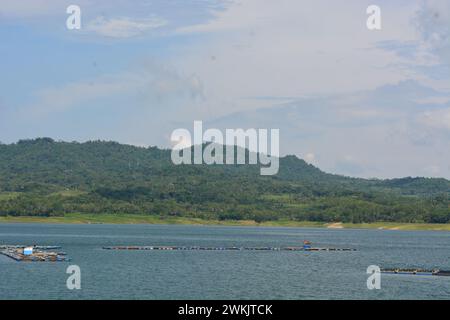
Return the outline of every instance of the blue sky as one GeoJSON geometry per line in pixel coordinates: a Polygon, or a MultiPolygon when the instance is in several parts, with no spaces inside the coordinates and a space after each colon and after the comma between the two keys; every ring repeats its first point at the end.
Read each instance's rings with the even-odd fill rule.
{"type": "Polygon", "coordinates": [[[450,178],[450,2],[443,0],[389,1],[341,0],[337,1],[261,0],[242,0],[76,1],[46,0],[0,1],[0,142],[11,143],[19,139],[46,136],[64,140],[104,139],[139,145],[170,146],[169,136],[175,128],[192,128],[193,120],[203,120],[207,126],[222,128],[280,128],[282,154],[294,154],[329,172],[365,177],[436,176],[450,178]],[[369,31],[366,27],[366,8],[373,3],[381,7],[382,31],[369,31]],[[69,4],[79,4],[82,14],[82,30],[67,30],[65,23],[67,18],[66,9],[69,4]]]}

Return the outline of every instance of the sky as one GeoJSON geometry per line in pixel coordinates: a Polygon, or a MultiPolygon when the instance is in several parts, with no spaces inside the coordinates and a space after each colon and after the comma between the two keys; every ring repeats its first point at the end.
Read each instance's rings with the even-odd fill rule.
{"type": "Polygon", "coordinates": [[[280,129],[281,155],[293,154],[328,172],[367,178],[389,178],[409,176],[450,177],[450,2],[446,0],[221,0],[117,0],[105,1],[83,0],[30,0],[16,1],[0,0],[0,141],[9,144],[25,138],[48,137],[65,141],[112,140],[133,145],[171,147],[171,131],[180,128],[192,129],[194,120],[202,120],[205,128],[253,128],[280,129]],[[68,5],[78,5],[81,10],[81,30],[69,30],[66,26],[68,5]],[[381,30],[369,30],[366,25],[368,5],[378,5],[381,10],[381,30]]]}

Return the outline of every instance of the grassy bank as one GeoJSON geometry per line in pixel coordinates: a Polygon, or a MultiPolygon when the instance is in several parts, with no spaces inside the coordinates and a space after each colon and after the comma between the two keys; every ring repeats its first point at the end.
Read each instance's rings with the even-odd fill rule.
{"type": "Polygon", "coordinates": [[[242,220],[238,221],[228,220],[224,221],[214,220],[207,220],[194,218],[180,217],[166,217],[124,214],[123,215],[111,214],[79,214],[73,213],[58,217],[46,217],[24,216],[16,217],[10,216],[4,217],[0,217],[0,223],[55,223],[78,224],[168,224],[191,225],[212,225],[235,226],[269,226],[302,227],[323,227],[324,223],[308,222],[278,221],[259,223],[249,220],[242,220]]]}
{"type": "Polygon", "coordinates": [[[261,226],[284,227],[309,227],[339,229],[372,229],[395,230],[419,230],[442,231],[450,231],[450,224],[391,223],[387,222],[355,224],[347,223],[327,223],[304,221],[305,222],[293,221],[273,221],[258,223],[254,221],[233,221],[205,220],[193,218],[177,217],[167,217],[136,215],[98,214],[79,214],[73,213],[60,217],[40,217],[28,216],[14,217],[10,216],[4,217],[0,217],[0,223],[54,223],[77,224],[167,224],[190,225],[208,225],[231,226],[261,226]]]}

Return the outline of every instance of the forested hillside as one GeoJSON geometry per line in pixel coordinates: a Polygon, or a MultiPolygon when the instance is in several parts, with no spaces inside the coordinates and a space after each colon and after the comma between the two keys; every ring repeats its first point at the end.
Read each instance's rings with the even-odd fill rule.
{"type": "Polygon", "coordinates": [[[283,219],[302,221],[352,222],[356,223],[382,221],[442,223],[450,223],[450,181],[443,179],[409,178],[389,180],[364,180],[328,174],[291,155],[280,159],[280,172],[275,176],[260,176],[259,166],[245,165],[234,166],[224,165],[173,165],[170,159],[170,150],[163,150],[153,147],[145,148],[100,141],[81,143],[56,142],[48,137],[32,140],[23,140],[11,145],[0,144],[0,215],[20,215],[59,216],[68,213],[109,213],[196,217],[206,219],[267,221],[283,219]]]}

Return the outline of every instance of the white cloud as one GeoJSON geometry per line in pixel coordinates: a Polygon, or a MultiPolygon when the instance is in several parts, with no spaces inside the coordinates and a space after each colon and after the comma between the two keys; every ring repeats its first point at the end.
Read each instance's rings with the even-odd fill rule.
{"type": "Polygon", "coordinates": [[[178,141],[174,141],[169,139],[171,145],[171,149],[176,150],[182,150],[191,147],[192,145],[191,137],[187,136],[181,136],[181,137],[178,141]]]}
{"type": "Polygon", "coordinates": [[[366,27],[368,1],[304,1],[290,0],[272,1],[246,0],[233,2],[227,10],[216,13],[216,18],[204,24],[181,29],[178,32],[208,34],[207,41],[195,46],[186,47],[185,58],[175,63],[183,70],[196,73],[204,83],[210,105],[219,113],[225,109],[229,112],[240,111],[244,108],[255,108],[261,105],[261,101],[255,100],[244,105],[242,98],[266,96],[273,97],[293,97],[351,92],[370,89],[418,76],[409,70],[398,70],[395,66],[403,62],[403,58],[391,52],[376,47],[377,42],[396,38],[408,42],[416,36],[414,27],[410,25],[410,19],[415,10],[414,6],[385,4],[383,12],[384,26],[381,32],[369,31],[366,27]]]}
{"type": "Polygon", "coordinates": [[[110,99],[116,97],[127,97],[140,104],[147,104],[151,105],[151,101],[159,103],[154,107],[163,107],[168,100],[173,101],[179,99],[182,101],[201,99],[203,92],[202,84],[195,75],[181,75],[171,68],[165,65],[152,62],[140,63],[136,68],[125,72],[114,74],[106,74],[98,77],[46,88],[36,92],[36,103],[30,106],[25,107],[22,111],[26,113],[46,115],[50,113],[66,111],[75,108],[89,107],[97,101],[110,99]]]}
{"type": "Polygon", "coordinates": [[[114,38],[126,38],[138,36],[150,31],[164,26],[168,24],[167,20],[157,17],[152,17],[144,19],[134,19],[126,17],[108,19],[104,17],[97,17],[97,18],[87,23],[86,30],[89,32],[93,32],[102,36],[114,38]]]}
{"type": "MultiPolygon", "coordinates": [[[[313,164],[326,171],[354,176],[367,177],[389,178],[407,176],[429,176],[433,172],[424,170],[430,163],[440,167],[439,176],[450,177],[450,168],[448,164],[450,157],[450,110],[448,104],[430,104],[417,102],[425,98],[433,100],[432,96],[443,97],[444,93],[421,86],[414,82],[402,82],[395,85],[384,86],[372,91],[365,91],[352,94],[333,95],[320,98],[301,99],[270,108],[241,112],[215,120],[211,125],[221,128],[239,127],[280,128],[281,154],[295,154],[309,162],[314,159],[313,164]]],[[[450,99],[450,92],[445,96],[450,99]]]]}
{"type": "Polygon", "coordinates": [[[445,108],[447,109],[432,110],[421,113],[418,120],[421,123],[432,128],[450,130],[450,108],[445,108]]]}
{"type": "MultiPolygon", "coordinates": [[[[206,23],[180,29],[180,33],[200,34],[209,41],[186,49],[186,58],[178,63],[179,68],[198,74],[205,86],[205,98],[217,119],[211,122],[228,127],[275,127],[281,129],[283,154],[294,152],[304,157],[314,150],[316,163],[325,170],[367,177],[392,177],[430,174],[423,169],[430,161],[430,156],[441,167],[441,175],[449,177],[448,161],[449,155],[448,120],[444,105],[449,98],[447,89],[449,85],[448,78],[433,78],[434,68],[446,62],[440,44],[427,39],[424,32],[418,32],[414,19],[424,7],[421,1],[381,2],[383,25],[382,31],[368,31],[366,27],[366,8],[372,1],[305,1],[287,0],[273,1],[251,0],[235,0],[227,10],[216,13],[216,18],[206,23]],[[292,104],[277,102],[274,98],[291,97],[292,104]],[[244,100],[243,97],[267,97],[267,99],[244,100]],[[294,98],[301,96],[311,97],[303,100],[294,98]],[[351,158],[338,155],[353,155],[351,158]]],[[[444,40],[449,24],[437,25],[432,22],[427,28],[444,40]]],[[[446,6],[437,8],[438,12],[447,12],[446,6]]],[[[441,20],[446,21],[446,14],[442,13],[441,20]]],[[[428,1],[430,6],[439,1],[428,1]]]]}
{"type": "Polygon", "coordinates": [[[383,41],[379,43],[379,47],[392,52],[403,58],[403,62],[396,65],[399,71],[403,72],[408,69],[414,79],[419,80],[424,84],[432,87],[436,89],[446,90],[450,90],[450,2],[447,0],[420,0],[416,2],[415,10],[411,16],[411,26],[415,32],[414,37],[407,41],[401,38],[394,38],[388,41],[383,41]]]}
{"type": "Polygon", "coordinates": [[[181,74],[169,66],[152,60],[139,63],[132,68],[118,73],[108,74],[49,87],[34,92],[30,103],[11,109],[7,116],[8,120],[2,119],[3,137],[13,128],[22,130],[20,137],[50,136],[68,140],[78,140],[103,139],[138,145],[149,145],[168,146],[167,135],[176,128],[187,127],[192,123],[191,107],[201,103],[203,94],[202,84],[196,76],[181,74]]]}
{"type": "Polygon", "coordinates": [[[420,33],[421,39],[429,50],[439,56],[444,63],[450,63],[450,2],[447,0],[427,0],[421,2],[421,6],[417,13],[415,21],[420,33]]]}
{"type": "Polygon", "coordinates": [[[440,167],[437,165],[429,165],[431,166],[426,166],[423,170],[428,176],[433,177],[440,177],[441,171],[440,167]]]}
{"type": "Polygon", "coordinates": [[[316,159],[315,158],[315,154],[313,153],[307,153],[304,157],[304,159],[307,163],[312,164],[314,164],[316,159]]]}

